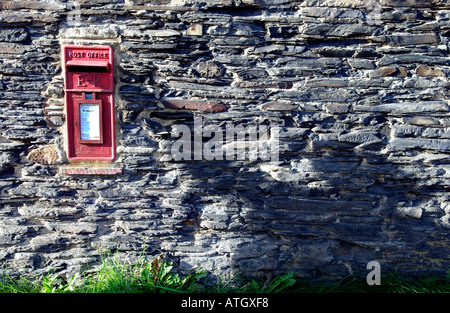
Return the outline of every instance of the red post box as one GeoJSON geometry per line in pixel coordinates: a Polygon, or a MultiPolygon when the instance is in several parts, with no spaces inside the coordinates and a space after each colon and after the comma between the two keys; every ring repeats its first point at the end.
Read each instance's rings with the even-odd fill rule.
{"type": "Polygon", "coordinates": [[[116,158],[115,145],[114,90],[114,73],[113,50],[110,46],[82,46],[68,45],[63,48],[64,58],[65,84],[66,121],[67,127],[67,152],[69,161],[112,161],[116,158]]]}

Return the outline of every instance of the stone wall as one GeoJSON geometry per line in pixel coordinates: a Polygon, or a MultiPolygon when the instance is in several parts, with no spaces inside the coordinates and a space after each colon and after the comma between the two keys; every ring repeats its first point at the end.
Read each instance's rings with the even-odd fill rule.
{"type": "MultiPolygon", "coordinates": [[[[241,272],[246,275],[291,272],[306,276],[338,276],[367,273],[366,264],[373,260],[380,262],[382,270],[404,273],[443,272],[449,265],[450,170],[449,165],[450,137],[449,92],[450,6],[446,0],[394,0],[366,1],[334,0],[222,0],[204,1],[182,0],[97,0],[83,1],[49,0],[45,1],[2,1],[0,16],[0,264],[12,274],[35,275],[49,270],[68,275],[94,266],[103,248],[119,250],[132,261],[142,250],[152,256],[165,253],[187,271],[198,264],[217,273],[241,272]],[[117,159],[111,163],[69,163],[66,154],[66,128],[61,50],[64,44],[109,45],[115,49],[116,92],[115,97],[117,159]],[[239,126],[263,128],[262,145],[278,141],[278,161],[251,157],[251,151],[242,158],[207,159],[203,156],[175,160],[172,149],[180,129],[191,129],[193,140],[199,124],[202,128],[239,126]]],[[[207,142],[210,138],[203,134],[199,141],[207,142]]]]}

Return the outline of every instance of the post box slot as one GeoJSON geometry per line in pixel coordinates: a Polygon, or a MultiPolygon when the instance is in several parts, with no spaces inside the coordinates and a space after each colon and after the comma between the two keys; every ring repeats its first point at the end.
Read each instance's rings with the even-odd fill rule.
{"type": "Polygon", "coordinates": [[[107,67],[103,67],[87,66],[68,66],[69,73],[70,72],[77,72],[96,73],[108,73],[108,71],[107,67]]]}
{"type": "Polygon", "coordinates": [[[75,60],[77,61],[71,60],[73,61],[68,61],[66,64],[69,72],[88,72],[93,73],[91,72],[102,73],[108,73],[109,71],[109,64],[108,62],[98,61],[81,61],[75,60]]]}

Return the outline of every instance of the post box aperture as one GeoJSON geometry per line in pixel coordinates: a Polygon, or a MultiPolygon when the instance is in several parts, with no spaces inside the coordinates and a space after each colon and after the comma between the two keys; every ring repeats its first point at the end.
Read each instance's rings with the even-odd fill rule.
{"type": "Polygon", "coordinates": [[[70,45],[64,47],[65,85],[65,94],[67,125],[67,144],[68,159],[72,161],[111,161],[115,159],[114,97],[114,74],[113,49],[108,46],[76,46],[70,45]]]}

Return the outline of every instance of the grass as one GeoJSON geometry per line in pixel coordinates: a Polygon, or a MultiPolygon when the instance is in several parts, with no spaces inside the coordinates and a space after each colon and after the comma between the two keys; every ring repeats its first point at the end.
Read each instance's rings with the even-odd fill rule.
{"type": "Polygon", "coordinates": [[[430,276],[408,277],[400,276],[396,274],[388,274],[390,275],[381,278],[381,285],[377,286],[369,286],[364,278],[360,278],[349,276],[339,281],[328,284],[305,280],[298,280],[292,289],[292,292],[319,293],[450,293],[450,279],[435,275],[430,276]]]}
{"type": "Polygon", "coordinates": [[[148,261],[144,258],[134,264],[128,264],[121,262],[118,254],[102,256],[102,263],[98,270],[90,274],[75,275],[68,280],[61,278],[56,275],[46,275],[32,281],[25,278],[14,279],[6,275],[0,281],[0,293],[201,293],[338,293],[342,292],[351,293],[450,293],[450,279],[437,276],[425,276],[413,278],[406,278],[393,274],[382,278],[380,286],[368,286],[364,278],[347,277],[339,281],[329,282],[299,278],[290,273],[266,279],[251,279],[237,276],[227,280],[222,279],[212,282],[210,276],[205,270],[193,269],[189,274],[181,276],[175,271],[173,261],[158,257],[152,261],[148,261]]]}

